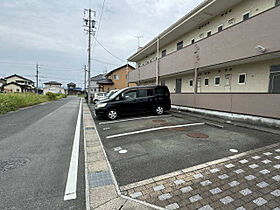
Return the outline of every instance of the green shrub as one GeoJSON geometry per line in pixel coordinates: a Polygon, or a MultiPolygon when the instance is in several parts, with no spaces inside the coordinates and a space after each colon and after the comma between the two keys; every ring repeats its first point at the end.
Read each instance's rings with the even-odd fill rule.
{"type": "Polygon", "coordinates": [[[47,92],[46,95],[47,96],[49,100],[56,100],[56,96],[57,98],[56,94],[55,94],[51,92],[47,92]]]}
{"type": "Polygon", "coordinates": [[[65,94],[56,94],[49,92],[45,95],[40,95],[32,93],[6,93],[0,93],[0,114],[4,114],[11,111],[16,111],[17,109],[42,103],[44,102],[56,100],[63,98],[67,97],[66,96],[65,94]]]}

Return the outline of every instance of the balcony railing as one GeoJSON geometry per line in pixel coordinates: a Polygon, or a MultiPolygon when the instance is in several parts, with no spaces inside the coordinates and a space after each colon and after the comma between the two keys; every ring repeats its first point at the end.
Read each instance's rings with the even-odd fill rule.
{"type": "MultiPolygon", "coordinates": [[[[199,48],[198,52],[199,60],[197,67],[206,67],[240,60],[254,57],[263,54],[263,53],[257,51],[255,46],[262,45],[266,50],[265,54],[280,51],[280,38],[279,40],[280,28],[279,22],[280,16],[280,6],[271,9],[226,29],[209,37],[199,41],[196,44],[199,48]]],[[[189,45],[178,51],[172,53],[164,57],[159,60],[159,76],[164,76],[183,72],[194,69],[195,55],[194,56],[195,45],[189,45]]],[[[155,77],[155,62],[154,62],[135,70],[140,72],[140,78],[138,75],[138,80],[151,79],[155,77]]]]}

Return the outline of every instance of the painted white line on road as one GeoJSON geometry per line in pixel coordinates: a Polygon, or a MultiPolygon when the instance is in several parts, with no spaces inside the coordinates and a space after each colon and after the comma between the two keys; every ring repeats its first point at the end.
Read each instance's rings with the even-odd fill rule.
{"type": "Polygon", "coordinates": [[[112,121],[104,122],[100,122],[99,125],[103,125],[116,123],[123,122],[138,120],[146,119],[157,118],[161,117],[162,118],[166,117],[170,117],[173,115],[162,115],[158,116],[152,116],[146,117],[132,118],[121,120],[112,121]]]}
{"type": "Polygon", "coordinates": [[[187,124],[171,126],[167,126],[155,128],[140,130],[126,133],[118,134],[105,137],[108,139],[120,137],[125,136],[137,134],[149,132],[161,130],[173,128],[186,127],[194,126],[205,125],[205,123],[194,123],[190,124],[187,124]]]}
{"type": "Polygon", "coordinates": [[[65,192],[64,199],[65,200],[71,200],[76,199],[77,178],[78,169],[79,151],[80,134],[81,126],[81,114],[82,104],[82,100],[80,100],[80,105],[79,110],[76,127],[73,145],[72,152],[72,154],[69,168],[68,175],[65,192]]]}

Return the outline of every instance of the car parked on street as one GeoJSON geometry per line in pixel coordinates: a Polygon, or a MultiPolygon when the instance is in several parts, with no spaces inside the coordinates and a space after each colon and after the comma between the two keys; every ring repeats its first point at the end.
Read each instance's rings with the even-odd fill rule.
{"type": "Polygon", "coordinates": [[[162,115],[165,111],[170,110],[171,106],[170,94],[169,90],[167,86],[161,86],[143,86],[126,88],[118,91],[109,98],[98,103],[95,108],[95,112],[97,116],[101,118],[106,117],[111,120],[115,120],[121,115],[144,113],[150,112],[158,115],[162,115]]]}
{"type": "Polygon", "coordinates": [[[101,101],[107,98],[106,95],[108,94],[105,92],[97,92],[99,93],[95,93],[92,95],[92,99],[91,99],[95,105],[98,101],[101,101]]]}

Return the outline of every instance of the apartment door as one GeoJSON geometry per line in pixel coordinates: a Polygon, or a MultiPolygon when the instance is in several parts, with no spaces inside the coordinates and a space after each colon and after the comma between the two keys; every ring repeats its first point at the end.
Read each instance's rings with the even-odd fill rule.
{"type": "Polygon", "coordinates": [[[231,85],[232,75],[231,74],[227,74],[226,76],[225,74],[225,92],[231,92],[231,85]]]}
{"type": "Polygon", "coordinates": [[[176,87],[175,92],[177,93],[181,93],[182,83],[182,79],[176,79],[176,87]]]}
{"type": "Polygon", "coordinates": [[[278,66],[272,66],[270,72],[270,78],[269,89],[269,93],[280,93],[280,65],[276,65],[278,66]]]}

